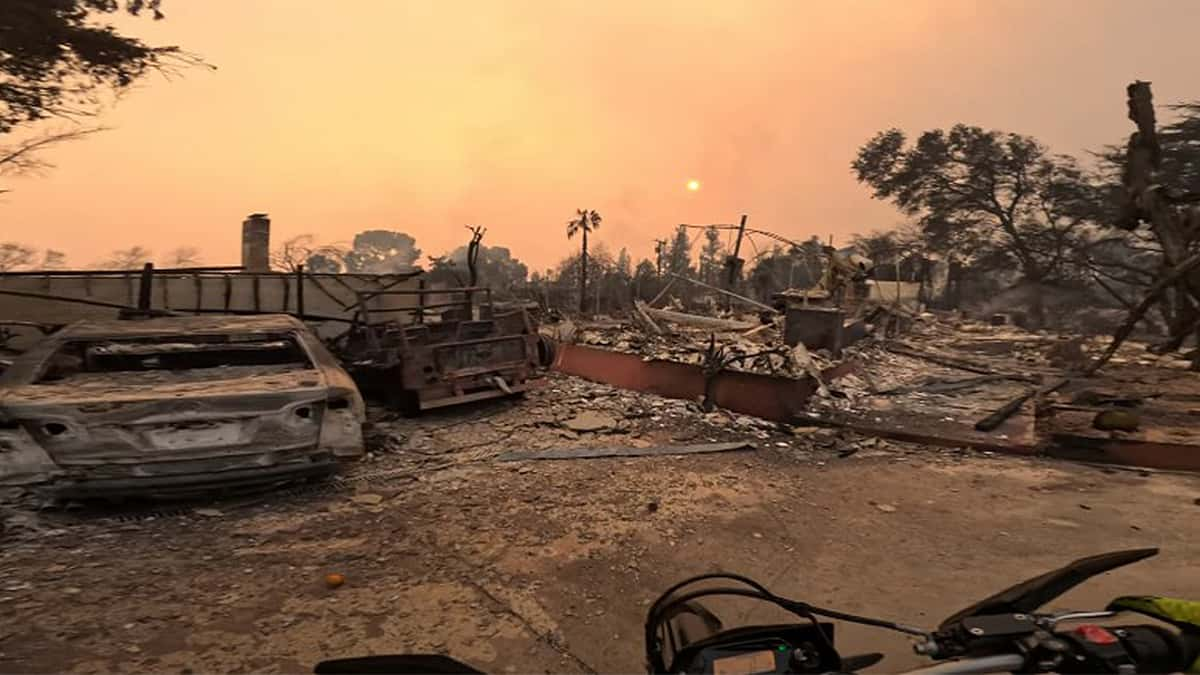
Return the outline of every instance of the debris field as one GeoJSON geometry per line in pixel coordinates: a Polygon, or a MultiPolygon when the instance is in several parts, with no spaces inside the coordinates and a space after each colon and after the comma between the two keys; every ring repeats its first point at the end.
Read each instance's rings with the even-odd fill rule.
{"type": "MultiPolygon", "coordinates": [[[[641,614],[658,591],[685,575],[720,569],[749,573],[777,591],[819,603],[929,624],[977,596],[981,580],[998,586],[1094,550],[1101,535],[1107,547],[1163,546],[1166,555],[1067,596],[1065,602],[1092,608],[1129,589],[1188,597],[1200,592],[1191,562],[1200,551],[1190,531],[1200,508],[1200,480],[1188,475],[1109,468],[894,441],[835,428],[797,427],[608,386],[553,372],[521,400],[501,400],[409,418],[373,405],[366,426],[367,456],[331,482],[207,501],[81,508],[70,504],[38,509],[32,494],[9,490],[0,555],[0,661],[5,671],[94,673],[127,670],[174,672],[300,672],[331,656],[394,652],[444,652],[489,672],[627,672],[639,668],[641,614]],[[722,451],[677,456],[659,449],[721,443],[722,451]],[[533,459],[565,448],[595,450],[596,458],[533,459]],[[608,456],[610,449],[643,449],[649,456],[608,456]]],[[[846,645],[887,652],[891,668],[918,664],[903,638],[848,630],[846,645]]]]}

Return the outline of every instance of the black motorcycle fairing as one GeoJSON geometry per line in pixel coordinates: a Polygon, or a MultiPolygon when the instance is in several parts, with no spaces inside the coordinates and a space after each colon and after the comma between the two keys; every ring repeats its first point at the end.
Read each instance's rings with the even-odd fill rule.
{"type": "MultiPolygon", "coordinates": [[[[842,668],[842,660],[833,645],[835,627],[833,623],[818,623],[784,624],[760,626],[750,626],[726,630],[686,646],[675,655],[667,672],[707,672],[696,667],[702,663],[710,662],[712,653],[731,649],[735,651],[762,649],[764,647],[750,647],[755,643],[772,643],[771,649],[781,642],[789,648],[785,655],[789,655],[792,648],[803,646],[818,657],[818,663],[813,665],[813,670],[800,672],[826,672],[837,671],[842,668]]],[[[789,668],[777,672],[790,672],[789,668]]]]}
{"type": "Polygon", "coordinates": [[[1017,613],[1030,613],[1090,578],[1103,573],[1156,555],[1159,551],[1156,547],[1113,552],[1082,558],[1057,569],[1019,583],[966,608],[945,619],[939,626],[939,630],[949,630],[964,619],[975,616],[1017,613]]]}
{"type": "Polygon", "coordinates": [[[318,663],[314,670],[317,675],[339,675],[418,674],[455,675],[484,675],[483,671],[477,670],[450,657],[442,655],[427,655],[407,654],[405,655],[382,655],[329,660],[318,663]]]}

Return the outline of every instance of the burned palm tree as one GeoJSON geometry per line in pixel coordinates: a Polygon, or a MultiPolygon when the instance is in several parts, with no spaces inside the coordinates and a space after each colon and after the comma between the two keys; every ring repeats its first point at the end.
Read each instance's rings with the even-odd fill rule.
{"type": "Polygon", "coordinates": [[[582,233],[582,245],[580,263],[580,312],[586,312],[586,303],[588,247],[588,233],[599,228],[602,218],[595,210],[577,209],[576,217],[567,222],[567,235],[569,239],[574,237],[577,233],[582,233]]]}

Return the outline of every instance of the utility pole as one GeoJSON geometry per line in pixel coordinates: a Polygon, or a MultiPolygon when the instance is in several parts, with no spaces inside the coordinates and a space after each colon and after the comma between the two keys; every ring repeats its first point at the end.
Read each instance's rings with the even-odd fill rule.
{"type": "MultiPolygon", "coordinates": [[[[742,214],[740,221],[734,247],[732,254],[727,260],[728,269],[727,290],[731,292],[736,291],[736,283],[740,274],[743,262],[739,257],[741,245],[746,228],[748,215],[742,214]]],[[[726,310],[731,309],[731,300],[730,296],[726,296],[725,300],[726,310]]]]}

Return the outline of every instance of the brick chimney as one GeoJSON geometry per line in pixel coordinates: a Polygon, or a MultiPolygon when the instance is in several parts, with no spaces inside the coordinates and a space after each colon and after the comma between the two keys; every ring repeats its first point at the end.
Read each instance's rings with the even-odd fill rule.
{"type": "Polygon", "coordinates": [[[270,241],[270,220],[267,214],[256,213],[250,215],[243,221],[242,238],[242,265],[245,272],[268,272],[270,267],[269,261],[270,241]]]}

